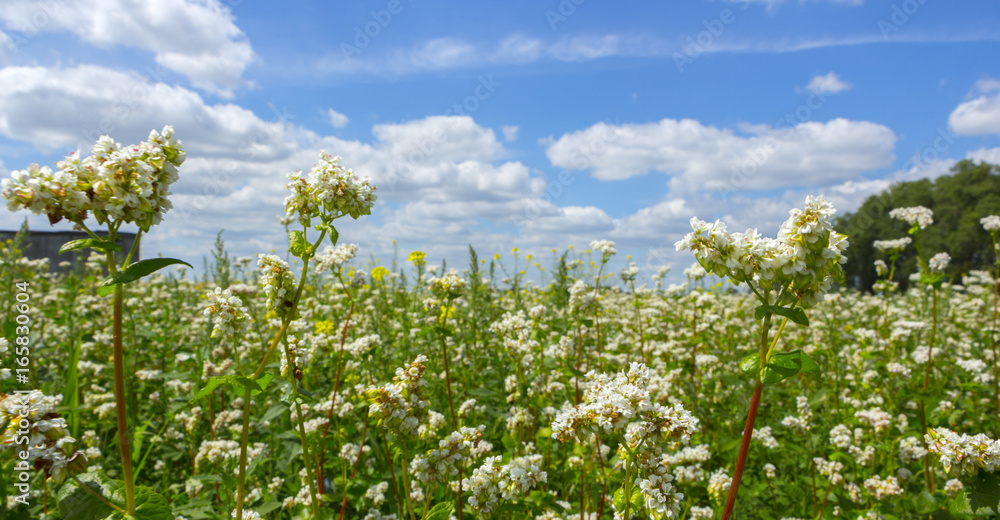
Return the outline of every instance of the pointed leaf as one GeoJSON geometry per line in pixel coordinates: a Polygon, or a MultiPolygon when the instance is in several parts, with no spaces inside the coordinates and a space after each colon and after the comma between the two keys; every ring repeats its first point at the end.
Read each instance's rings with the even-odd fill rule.
{"type": "Polygon", "coordinates": [[[424,520],[447,520],[450,516],[454,508],[453,502],[449,501],[441,502],[435,505],[423,516],[424,520]]]}
{"type": "Polygon", "coordinates": [[[305,238],[303,231],[289,231],[289,251],[295,256],[301,258],[304,256],[311,246],[311,245],[305,238]]]}
{"type": "Polygon", "coordinates": [[[144,277],[171,265],[181,264],[193,269],[191,265],[179,259],[167,258],[154,258],[139,261],[127,266],[123,272],[119,274],[116,283],[127,284],[144,277]]]}
{"type": "Polygon", "coordinates": [[[765,384],[773,384],[798,374],[802,368],[801,353],[800,349],[792,352],[774,354],[761,372],[761,381],[765,384]]]}
{"type": "Polygon", "coordinates": [[[760,368],[760,353],[753,353],[743,358],[740,362],[740,368],[745,374],[757,379],[760,368]]]}
{"type": "Polygon", "coordinates": [[[972,485],[967,489],[970,507],[973,511],[977,511],[981,508],[988,508],[995,512],[998,512],[998,504],[1000,504],[1000,477],[995,474],[981,471],[973,478],[972,485]]]}
{"type": "Polygon", "coordinates": [[[796,309],[775,305],[760,305],[755,310],[755,319],[760,320],[764,318],[767,314],[779,315],[787,318],[798,325],[808,326],[809,322],[805,312],[801,309],[796,309]]]}
{"type": "MultiPolygon", "coordinates": [[[[255,381],[244,376],[232,375],[216,376],[211,378],[206,386],[194,394],[191,400],[193,401],[201,399],[207,396],[220,386],[230,385],[241,389],[245,392],[248,388],[251,390],[252,395],[259,394],[262,390],[261,386],[255,381]]],[[[265,385],[270,382],[271,377],[267,377],[265,385]]],[[[260,380],[266,380],[264,376],[260,380]]]]}
{"type": "Polygon", "coordinates": [[[87,239],[83,239],[71,241],[66,243],[60,248],[58,253],[60,254],[89,247],[105,251],[109,250],[117,252],[121,252],[121,246],[110,241],[99,239],[89,238],[87,239]]]}

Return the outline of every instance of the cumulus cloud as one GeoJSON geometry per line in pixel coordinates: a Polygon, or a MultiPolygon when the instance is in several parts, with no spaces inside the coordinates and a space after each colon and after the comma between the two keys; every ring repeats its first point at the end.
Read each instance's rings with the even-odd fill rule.
{"type": "Polygon", "coordinates": [[[10,26],[20,26],[32,20],[32,26],[41,31],[68,31],[79,37],[83,42],[99,47],[123,46],[134,47],[155,53],[156,63],[189,79],[194,87],[226,97],[231,97],[234,89],[249,85],[242,77],[243,72],[256,58],[249,41],[237,26],[229,9],[217,0],[95,0],[88,2],[37,2],[33,0],[5,0],[0,6],[0,18],[10,26]]]}
{"type": "Polygon", "coordinates": [[[852,85],[844,81],[835,72],[831,72],[825,75],[815,75],[806,87],[808,91],[821,94],[835,94],[850,89],[852,85]]]}
{"type": "Polygon", "coordinates": [[[770,189],[779,186],[820,186],[857,177],[860,173],[887,166],[894,158],[895,134],[886,126],[864,121],[852,121],[838,118],[827,122],[803,122],[792,127],[778,128],[762,125],[743,127],[741,134],[731,129],[704,125],[696,120],[664,119],[655,123],[615,125],[602,122],[584,130],[565,134],[547,147],[546,153],[552,164],[563,168],[590,170],[595,178],[603,180],[619,180],[656,171],[669,175],[671,189],[684,193],[701,190],[770,189]]]}
{"type": "Polygon", "coordinates": [[[1000,148],[981,148],[976,150],[971,151],[967,154],[967,158],[977,162],[987,162],[993,164],[1000,165],[1000,148]]]}
{"type": "Polygon", "coordinates": [[[331,108],[326,111],[326,114],[331,125],[335,128],[341,128],[347,125],[349,120],[347,116],[343,114],[338,112],[331,108]]]}
{"type": "Polygon", "coordinates": [[[992,78],[986,78],[976,82],[975,89],[980,95],[975,98],[960,104],[949,116],[949,124],[952,130],[959,134],[966,135],[1000,134],[1000,81],[992,78]]]}
{"type": "Polygon", "coordinates": [[[113,135],[119,142],[136,142],[146,137],[151,129],[158,129],[165,124],[173,124],[180,135],[184,135],[193,154],[203,156],[241,156],[261,160],[271,160],[287,157],[297,146],[296,139],[308,137],[308,133],[290,131],[287,124],[292,117],[276,109],[270,121],[263,120],[249,110],[233,104],[208,104],[194,91],[158,81],[156,72],[144,74],[92,65],[82,65],[70,68],[48,67],[8,67],[0,69],[0,134],[16,140],[28,141],[39,149],[48,151],[80,149],[85,150],[102,134],[113,135]]]}

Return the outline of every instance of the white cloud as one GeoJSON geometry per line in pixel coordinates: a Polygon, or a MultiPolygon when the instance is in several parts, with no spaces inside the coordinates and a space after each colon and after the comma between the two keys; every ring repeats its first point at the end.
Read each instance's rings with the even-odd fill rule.
{"type": "Polygon", "coordinates": [[[987,162],[993,164],[1000,165],[1000,148],[993,148],[989,149],[985,148],[981,148],[967,153],[967,158],[979,162],[987,162]]]}
{"type": "Polygon", "coordinates": [[[331,108],[326,111],[327,116],[331,125],[335,128],[341,128],[346,126],[349,120],[347,116],[343,114],[338,112],[331,108]]]}
{"type": "Polygon", "coordinates": [[[949,124],[952,130],[959,134],[968,135],[1000,134],[1000,80],[986,78],[976,82],[975,89],[982,94],[971,100],[960,104],[949,116],[949,124]]]}
{"type": "Polygon", "coordinates": [[[292,131],[278,120],[283,117],[290,120],[294,117],[277,112],[269,123],[248,110],[233,104],[206,104],[200,95],[188,89],[159,82],[153,77],[91,65],[82,65],[73,68],[9,67],[0,69],[0,133],[12,139],[28,141],[41,150],[77,149],[87,150],[101,134],[113,135],[118,142],[136,142],[145,138],[151,129],[158,129],[167,124],[172,124],[194,155],[213,157],[251,157],[258,160],[272,160],[288,156],[298,146],[294,141],[309,137],[308,133],[292,131]]]}
{"type": "Polygon", "coordinates": [[[244,34],[235,24],[231,11],[217,0],[95,0],[87,2],[38,2],[31,0],[5,0],[0,6],[0,18],[10,26],[23,25],[25,20],[45,20],[45,23],[35,23],[36,29],[43,31],[68,31],[78,36],[83,42],[100,47],[122,45],[154,52],[157,64],[188,77],[194,87],[226,97],[231,97],[234,89],[249,85],[241,76],[256,57],[244,34]]]}
{"type": "Polygon", "coordinates": [[[820,186],[855,178],[861,173],[884,167],[891,163],[896,137],[888,127],[869,122],[835,119],[825,123],[805,122],[789,128],[776,128],[760,125],[745,128],[746,135],[740,135],[732,130],[706,126],[695,120],[664,119],[655,123],[612,125],[602,122],[583,130],[563,135],[547,148],[546,153],[554,166],[570,169],[589,169],[594,177],[604,180],[624,179],[658,170],[671,177],[670,187],[681,193],[706,190],[770,189],[781,186],[820,186]]]}
{"type": "Polygon", "coordinates": [[[519,127],[515,125],[505,125],[501,127],[501,128],[505,141],[510,142],[516,141],[518,136],[519,127]]]}
{"type": "Polygon", "coordinates": [[[814,76],[806,88],[809,92],[824,94],[828,93],[833,94],[848,90],[853,86],[849,83],[845,82],[833,71],[825,75],[820,75],[814,76]]]}

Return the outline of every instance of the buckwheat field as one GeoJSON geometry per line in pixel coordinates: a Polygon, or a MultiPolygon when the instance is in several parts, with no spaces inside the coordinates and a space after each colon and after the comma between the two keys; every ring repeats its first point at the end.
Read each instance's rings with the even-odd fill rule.
{"type": "Polygon", "coordinates": [[[676,242],[676,250],[690,252],[690,266],[642,277],[633,263],[611,273],[615,243],[602,240],[554,251],[548,259],[471,248],[463,268],[429,267],[425,251],[403,251],[394,260],[369,261],[363,237],[340,235],[338,219],[362,219],[379,209],[377,186],[324,151],[307,173],[289,173],[285,209],[289,254],[231,258],[220,239],[204,279],[184,276],[191,259],[154,258],[136,261],[113,240],[125,223],[151,234],[171,208],[169,190],[185,160],[183,145],[168,125],[137,145],[121,145],[108,136],[51,167],[33,164],[2,181],[6,208],[73,222],[91,237],[64,245],[90,257],[64,274],[50,274],[46,262],[22,259],[22,237],[3,244],[2,402],[3,518],[94,519],[477,519],[958,518],[991,517],[1000,501],[1000,394],[997,351],[998,215],[975,215],[991,255],[963,274],[949,270],[950,255],[921,243],[936,216],[923,206],[888,208],[897,230],[875,240],[877,282],[872,293],[845,288],[844,267],[853,238],[836,227],[836,207],[821,197],[807,197],[778,229],[730,233],[725,223],[691,219],[691,231],[676,242]],[[918,265],[903,285],[895,272],[904,258],[918,265]]]}

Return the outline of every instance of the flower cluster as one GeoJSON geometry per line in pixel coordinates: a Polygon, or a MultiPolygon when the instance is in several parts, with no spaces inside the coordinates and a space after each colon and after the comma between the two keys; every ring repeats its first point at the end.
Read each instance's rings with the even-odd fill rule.
{"type": "Polygon", "coordinates": [[[951,260],[951,258],[949,254],[944,251],[933,256],[928,262],[928,267],[932,273],[941,273],[946,270],[951,260]]]}
{"type": "Polygon", "coordinates": [[[530,370],[534,359],[534,353],[540,346],[539,342],[531,338],[532,327],[531,322],[526,319],[526,313],[522,310],[515,313],[505,312],[501,320],[490,324],[489,330],[502,338],[505,350],[512,358],[520,363],[525,369],[530,370]]]}
{"type": "Polygon", "coordinates": [[[901,254],[910,243],[912,243],[912,238],[908,236],[902,238],[891,240],[877,240],[873,242],[873,247],[874,247],[883,253],[891,257],[901,254]]]}
{"type": "Polygon", "coordinates": [[[518,501],[532,488],[547,481],[547,472],[541,471],[542,455],[533,454],[512,459],[509,464],[501,465],[501,456],[488,457],[481,466],[473,470],[472,476],[465,481],[469,494],[468,503],[479,512],[485,514],[496,508],[500,500],[511,501],[518,501]]]}
{"type": "Polygon", "coordinates": [[[454,299],[461,295],[466,283],[466,281],[456,274],[450,273],[439,277],[432,277],[427,282],[431,291],[437,298],[446,299],[454,299]]]}
{"type": "Polygon", "coordinates": [[[1000,231],[1000,216],[994,215],[989,215],[991,216],[984,217],[979,221],[985,230],[991,232],[995,232],[1000,231]]]}
{"type": "Polygon", "coordinates": [[[84,470],[88,461],[83,452],[75,449],[76,440],[69,435],[66,421],[54,412],[61,401],[62,396],[50,397],[37,390],[32,390],[28,392],[8,395],[0,394],[0,452],[10,448],[17,450],[27,449],[28,455],[26,460],[37,469],[44,469],[46,476],[50,477],[57,483],[61,483],[69,476],[84,470]]]}
{"type": "Polygon", "coordinates": [[[776,239],[762,237],[756,229],[749,229],[744,233],[728,233],[725,224],[719,221],[710,224],[693,217],[691,223],[693,231],[675,244],[677,251],[690,249],[706,271],[721,277],[727,277],[735,284],[745,282],[764,292],[775,290],[783,295],[779,305],[798,300],[802,307],[811,307],[820,301],[834,279],[839,279],[843,273],[840,264],[847,261],[843,253],[848,245],[846,236],[832,230],[832,218],[837,211],[825,198],[808,196],[804,209],[792,209],[788,219],[781,225],[776,239]]]}
{"type": "Polygon", "coordinates": [[[358,248],[358,244],[340,244],[335,247],[328,246],[322,251],[315,256],[316,265],[315,270],[316,273],[321,273],[335,268],[339,268],[355,256],[358,248]]]}
{"type": "Polygon", "coordinates": [[[889,212],[889,217],[905,221],[912,227],[917,227],[922,230],[933,223],[933,211],[923,206],[914,206],[916,207],[895,208],[889,212]]]}
{"type": "Polygon", "coordinates": [[[216,287],[214,291],[207,292],[206,297],[209,301],[209,306],[203,311],[206,316],[214,315],[214,325],[211,337],[217,337],[221,335],[227,338],[234,338],[245,334],[250,324],[254,322],[247,309],[239,298],[232,295],[229,290],[216,287]]]}
{"type": "Polygon", "coordinates": [[[492,445],[483,439],[484,424],[477,429],[462,426],[459,431],[452,432],[448,437],[439,441],[438,448],[429,450],[423,455],[418,455],[413,458],[410,467],[415,478],[424,484],[439,482],[445,482],[451,477],[457,474],[459,465],[465,465],[467,461],[480,458],[492,450],[492,445]]]}
{"type": "Polygon", "coordinates": [[[310,225],[311,218],[319,216],[326,222],[348,214],[356,219],[363,215],[369,215],[376,199],[375,188],[367,177],[359,178],[351,170],[343,168],[339,163],[341,158],[321,151],[319,160],[312,168],[307,179],[301,177],[301,172],[288,173],[289,182],[286,186],[292,193],[285,199],[286,215],[297,216],[299,222],[305,226],[310,225]]]}
{"type": "Polygon", "coordinates": [[[578,280],[569,287],[569,306],[575,312],[581,315],[591,314],[597,310],[599,303],[599,297],[595,291],[582,280],[578,280]]]}
{"type": "Polygon", "coordinates": [[[283,319],[292,306],[292,299],[296,290],[295,281],[288,264],[276,255],[259,255],[258,266],[262,271],[261,282],[263,286],[263,290],[268,299],[267,308],[273,311],[283,319]]]}
{"type": "Polygon", "coordinates": [[[940,455],[940,461],[946,473],[951,473],[954,469],[959,475],[966,474],[970,475],[976,473],[977,468],[983,468],[991,472],[1000,466],[1000,441],[994,440],[983,434],[972,435],[960,434],[942,427],[938,427],[928,431],[925,437],[929,451],[940,455]]]}
{"type": "Polygon", "coordinates": [[[2,182],[2,195],[9,210],[26,209],[36,214],[45,213],[53,224],[65,218],[75,222],[83,222],[91,211],[99,223],[117,222],[134,223],[144,231],[161,222],[163,216],[172,206],[167,197],[170,193],[167,188],[179,179],[177,169],[185,160],[182,142],[173,137],[173,127],[165,126],[161,133],[152,130],[147,140],[137,145],[122,146],[108,136],[101,136],[92,148],[92,155],[82,159],[77,152],[56,163],[57,171],[33,164],[26,169],[12,172],[11,177],[2,182]]]}
{"type": "Polygon", "coordinates": [[[628,475],[633,475],[647,507],[657,517],[664,516],[671,517],[678,514],[684,495],[676,491],[672,483],[674,476],[667,473],[663,460],[662,448],[670,442],[688,443],[691,435],[697,431],[698,419],[694,417],[679,404],[668,407],[652,401],[647,387],[650,380],[649,370],[643,363],[632,363],[628,371],[619,373],[613,377],[592,371],[588,373],[583,402],[575,406],[565,405],[552,422],[552,437],[562,442],[592,434],[610,434],[620,438],[619,453],[623,460],[629,460],[628,475]]]}
{"type": "Polygon", "coordinates": [[[562,442],[591,433],[623,433],[632,421],[637,421],[635,430],[630,430],[631,434],[645,434],[650,442],[670,440],[679,440],[685,443],[696,430],[698,419],[694,417],[679,404],[669,407],[653,402],[646,387],[649,382],[649,370],[643,363],[631,363],[629,370],[612,376],[594,371],[587,372],[587,386],[582,403],[574,406],[565,405],[552,422],[552,437],[562,442]]]}
{"type": "Polygon", "coordinates": [[[416,357],[414,361],[396,369],[396,374],[392,382],[380,387],[371,386],[365,392],[370,403],[369,415],[375,417],[391,436],[416,437],[421,422],[427,417],[429,402],[423,397],[427,381],[422,377],[426,367],[423,363],[429,359],[422,354],[416,357]]]}
{"type": "Polygon", "coordinates": [[[602,255],[602,262],[607,262],[610,257],[618,253],[615,247],[615,242],[607,240],[593,240],[590,245],[590,249],[594,251],[600,251],[602,255]]]}
{"type": "Polygon", "coordinates": [[[863,484],[866,490],[872,495],[875,500],[884,500],[898,496],[903,493],[903,489],[899,486],[897,478],[893,476],[888,476],[883,480],[878,474],[865,480],[863,484]]]}

